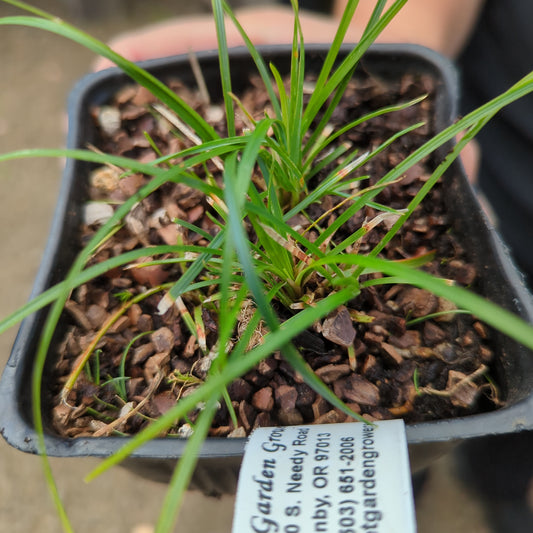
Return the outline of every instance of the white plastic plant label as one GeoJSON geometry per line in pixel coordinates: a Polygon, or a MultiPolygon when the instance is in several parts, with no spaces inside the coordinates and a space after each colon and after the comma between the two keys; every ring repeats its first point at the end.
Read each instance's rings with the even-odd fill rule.
{"type": "Polygon", "coordinates": [[[404,423],[400,419],[369,424],[359,423],[263,428],[255,430],[247,443],[239,478],[232,533],[416,533],[416,527],[404,423]]]}

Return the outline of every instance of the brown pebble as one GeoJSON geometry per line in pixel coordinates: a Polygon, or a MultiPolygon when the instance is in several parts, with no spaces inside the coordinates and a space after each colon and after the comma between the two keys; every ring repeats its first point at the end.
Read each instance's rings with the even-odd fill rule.
{"type": "Polygon", "coordinates": [[[127,329],[130,325],[130,321],[128,315],[123,315],[125,316],[120,316],[110,327],[108,331],[110,332],[108,333],[119,333],[127,329]]]}
{"type": "Polygon", "coordinates": [[[450,273],[450,277],[457,281],[459,283],[463,285],[468,286],[472,284],[475,280],[477,276],[477,272],[474,266],[458,259],[450,261],[448,265],[450,273]]]}
{"type": "Polygon", "coordinates": [[[317,396],[316,400],[312,405],[312,410],[314,419],[317,419],[324,414],[330,410],[330,407],[327,401],[321,396],[317,396]]]}
{"type": "Polygon", "coordinates": [[[86,316],[84,309],[74,301],[68,300],[65,304],[65,309],[73,316],[76,321],[81,327],[87,331],[92,331],[93,327],[90,321],[86,316]]]}
{"type": "Polygon", "coordinates": [[[296,406],[297,408],[308,407],[312,405],[315,400],[317,395],[315,391],[305,383],[303,384],[297,384],[296,388],[298,395],[297,394],[296,406]]]}
{"type": "Polygon", "coordinates": [[[152,400],[152,403],[154,407],[160,415],[162,415],[172,408],[176,403],[176,398],[171,391],[165,391],[155,396],[152,400]]]}
{"type": "Polygon", "coordinates": [[[141,307],[137,304],[133,304],[129,309],[127,313],[127,315],[129,318],[132,325],[137,325],[138,320],[141,315],[142,315],[142,311],[141,307]]]}
{"type": "Polygon", "coordinates": [[[138,329],[142,332],[147,332],[153,330],[153,323],[152,318],[150,315],[146,314],[142,314],[138,319],[137,324],[138,329]]]}
{"type": "Polygon", "coordinates": [[[407,349],[422,345],[421,344],[421,339],[420,332],[413,330],[409,330],[399,337],[395,336],[392,336],[388,338],[389,343],[400,349],[407,349]]]}
{"type": "Polygon", "coordinates": [[[474,329],[481,339],[487,339],[488,337],[487,331],[483,323],[476,321],[473,325],[474,329]]]}
{"type": "Polygon", "coordinates": [[[146,360],[144,367],[144,373],[146,382],[150,383],[153,378],[164,366],[169,361],[169,357],[168,353],[157,353],[146,360]]]}
{"type": "Polygon", "coordinates": [[[271,357],[260,361],[257,367],[257,371],[263,376],[268,377],[272,377],[278,367],[278,362],[271,357]]]}

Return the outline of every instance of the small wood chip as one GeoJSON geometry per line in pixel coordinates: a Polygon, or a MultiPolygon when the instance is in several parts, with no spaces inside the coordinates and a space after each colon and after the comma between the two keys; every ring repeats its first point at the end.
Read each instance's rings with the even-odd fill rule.
{"type": "Polygon", "coordinates": [[[273,376],[278,367],[278,363],[275,359],[271,358],[264,359],[260,362],[256,370],[263,376],[270,378],[273,376]]]}
{"type": "Polygon", "coordinates": [[[109,333],[119,333],[123,331],[127,328],[129,327],[130,323],[129,317],[126,315],[122,315],[124,316],[121,316],[111,325],[109,329],[109,333]]]}
{"type": "Polygon", "coordinates": [[[322,333],[325,338],[336,344],[346,347],[351,345],[355,339],[356,333],[348,308],[341,306],[324,320],[322,327],[322,333]]]}
{"type": "Polygon", "coordinates": [[[397,302],[405,313],[410,313],[413,317],[417,318],[425,316],[435,312],[438,306],[438,298],[430,292],[425,290],[413,287],[409,287],[400,293],[397,302]]]}
{"type": "Polygon", "coordinates": [[[317,369],[315,373],[327,384],[333,383],[342,377],[349,375],[351,372],[351,367],[347,364],[330,364],[317,369]]]}
{"type": "Polygon", "coordinates": [[[139,174],[130,174],[119,179],[118,186],[126,198],[132,197],[144,183],[144,178],[139,174]]]}
{"type": "Polygon", "coordinates": [[[248,400],[252,392],[252,388],[250,384],[242,378],[238,378],[228,386],[228,392],[233,400],[240,401],[244,400],[248,400]]]}
{"type": "Polygon", "coordinates": [[[393,345],[386,343],[382,343],[381,347],[382,349],[382,353],[388,361],[396,365],[401,365],[404,360],[402,356],[393,345]]]}
{"type": "Polygon", "coordinates": [[[450,277],[455,280],[459,283],[463,285],[468,286],[472,284],[475,280],[477,276],[477,272],[475,267],[471,264],[463,262],[465,261],[455,259],[451,261],[448,265],[450,272],[450,277]]]}
{"type": "Polygon", "coordinates": [[[127,316],[128,316],[132,325],[137,325],[138,320],[141,315],[142,315],[142,311],[141,307],[137,304],[133,304],[128,310],[127,312],[127,316]]]}
{"type": "Polygon", "coordinates": [[[176,245],[179,237],[181,233],[181,229],[175,224],[168,224],[157,229],[158,236],[159,235],[167,245],[176,245]]]}
{"type": "Polygon", "coordinates": [[[160,415],[164,414],[173,407],[176,403],[176,398],[174,394],[170,391],[165,391],[161,393],[154,396],[152,400],[152,404],[160,415]]]}
{"type": "Polygon", "coordinates": [[[336,395],[344,401],[348,401],[360,404],[374,406],[379,405],[380,399],[380,395],[378,387],[364,378],[353,373],[352,375],[335,383],[334,388],[336,395]]]}
{"type": "Polygon", "coordinates": [[[142,332],[147,332],[153,330],[153,321],[152,317],[148,314],[143,314],[138,318],[137,325],[138,329],[142,332]]]}
{"type": "Polygon", "coordinates": [[[174,346],[175,341],[173,332],[167,327],[162,327],[151,334],[151,340],[157,352],[164,352],[169,353],[174,346]]]}
{"type": "Polygon", "coordinates": [[[391,344],[398,348],[403,349],[407,349],[416,347],[421,345],[421,336],[419,331],[411,330],[407,330],[403,335],[399,336],[390,336],[388,340],[390,344],[391,344]]]}
{"type": "Polygon", "coordinates": [[[144,371],[145,379],[149,384],[154,377],[160,372],[163,366],[167,364],[169,360],[169,356],[167,352],[157,353],[149,358],[146,362],[144,366],[144,371]]]}
{"type": "MultiPolygon", "coordinates": [[[[160,285],[168,279],[169,273],[164,269],[163,265],[152,265],[148,266],[132,267],[130,271],[134,279],[139,283],[143,285],[147,285],[152,288],[160,285]]],[[[151,258],[144,258],[138,261],[140,263],[151,260],[151,258]]]]}
{"type": "Polygon", "coordinates": [[[91,321],[87,317],[85,312],[82,307],[72,300],[68,300],[65,304],[66,309],[72,316],[81,327],[87,331],[92,331],[93,327],[91,321]]]}
{"type": "Polygon", "coordinates": [[[312,405],[312,409],[314,418],[316,419],[318,418],[330,410],[329,404],[328,403],[323,397],[319,396],[318,396],[315,401],[312,405]]]}
{"type": "Polygon", "coordinates": [[[456,319],[456,315],[453,311],[457,310],[457,306],[452,302],[444,298],[438,297],[438,303],[437,312],[442,313],[446,313],[442,315],[435,318],[436,322],[443,322],[447,323],[452,322],[456,319]]]}
{"type": "Polygon", "coordinates": [[[430,321],[425,321],[423,329],[423,337],[426,344],[430,346],[434,346],[438,344],[443,342],[447,337],[446,332],[441,328],[432,322],[430,321]]]}
{"type": "Polygon", "coordinates": [[[239,402],[238,414],[239,418],[246,432],[250,432],[250,431],[253,426],[256,414],[255,410],[251,405],[244,401],[239,402]]]}
{"type": "Polygon", "coordinates": [[[295,387],[287,385],[283,385],[275,390],[275,396],[276,404],[284,411],[292,410],[296,408],[296,402],[298,397],[298,393],[295,387]]]}
{"type": "Polygon", "coordinates": [[[252,404],[257,410],[262,411],[271,411],[274,406],[274,401],[272,388],[268,387],[264,387],[255,393],[252,398],[252,404]]]}
{"type": "Polygon", "coordinates": [[[259,412],[255,419],[253,428],[262,427],[271,427],[275,425],[269,412],[259,412]]]}

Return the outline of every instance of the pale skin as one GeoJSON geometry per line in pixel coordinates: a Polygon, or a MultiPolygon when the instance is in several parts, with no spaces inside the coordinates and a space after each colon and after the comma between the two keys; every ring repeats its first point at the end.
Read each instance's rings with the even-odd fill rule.
{"type": "MultiPolygon", "coordinates": [[[[409,0],[378,40],[384,42],[405,42],[419,44],[429,47],[451,58],[456,57],[464,46],[483,6],[484,0],[409,0]]],[[[109,43],[112,48],[129,59],[135,61],[216,48],[217,43],[215,27],[211,14],[176,18],[120,35],[109,43]]],[[[294,19],[291,7],[273,5],[247,7],[236,11],[236,16],[255,45],[288,43],[292,41],[294,19]]],[[[301,11],[300,18],[305,42],[332,42],[338,22],[348,0],[332,0],[333,8],[332,17],[301,11]]],[[[345,42],[354,42],[358,40],[375,5],[375,0],[360,0],[352,23],[345,38],[345,42]]],[[[479,155],[479,148],[475,143],[469,143],[462,153],[462,160],[468,175],[473,179],[477,175],[479,155]]],[[[227,24],[227,38],[229,46],[238,46],[244,44],[233,24],[227,24]]],[[[100,59],[94,67],[98,70],[112,66],[108,60],[100,59]]]]}
{"type": "MultiPolygon", "coordinates": [[[[425,45],[451,57],[455,57],[464,45],[482,7],[483,0],[409,0],[380,37],[381,42],[409,42],[425,45]]],[[[214,23],[211,14],[176,18],[120,35],[109,44],[116,50],[131,60],[139,60],[185,53],[191,50],[215,49],[217,45],[214,23]]],[[[249,6],[236,11],[237,17],[255,44],[275,44],[292,42],[293,14],[289,6],[249,6]]],[[[349,0],[333,0],[333,16],[325,16],[302,11],[301,22],[306,42],[331,42],[336,31],[338,21],[349,0]]],[[[346,38],[348,42],[357,41],[375,5],[375,0],[361,0],[346,38]]],[[[227,28],[229,46],[235,46],[243,44],[238,32],[231,24],[227,28]]],[[[108,61],[102,60],[97,65],[98,69],[111,65],[108,61]]]]}

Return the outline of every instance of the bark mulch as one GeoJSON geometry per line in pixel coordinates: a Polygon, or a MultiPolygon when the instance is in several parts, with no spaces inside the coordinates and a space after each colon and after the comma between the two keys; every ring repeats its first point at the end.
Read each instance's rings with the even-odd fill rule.
{"type": "MultiPolygon", "coordinates": [[[[442,311],[454,310],[454,305],[423,290],[399,284],[371,286],[294,341],[318,376],[351,408],[371,420],[403,417],[408,423],[455,417],[493,408],[499,403],[495,386],[487,378],[493,356],[488,328],[467,314],[445,314],[413,324],[413,320],[442,311]]],[[[217,317],[212,305],[205,305],[201,313],[206,330],[207,355],[200,348],[174,305],[161,316],[155,311],[164,292],[158,292],[132,305],[131,298],[180,276],[179,264],[114,270],[78,288],[68,302],[63,320],[64,332],[55,369],[53,420],[58,433],[69,437],[135,433],[201,384],[211,363],[209,352],[217,340],[217,317]],[[88,365],[68,397],[68,406],[60,401],[59,392],[79,355],[90,345],[102,327],[126,304],[126,308],[100,339],[88,365]]],[[[432,131],[433,83],[430,77],[407,75],[389,87],[364,75],[351,83],[331,122],[340,126],[372,109],[427,93],[431,96],[414,107],[366,122],[339,140],[365,151],[374,148],[397,131],[422,120],[426,125],[398,140],[358,172],[367,178],[357,182],[361,189],[369,186],[426,140],[432,131]]],[[[243,436],[256,426],[345,422],[348,418],[315,393],[277,352],[228,387],[231,400],[239,421],[239,428],[232,427],[227,407],[222,402],[210,433],[214,436],[243,436]]],[[[181,242],[207,247],[207,238],[173,222],[177,219],[185,220],[213,236],[219,229],[206,196],[182,184],[169,183],[138,204],[127,217],[123,226],[101,246],[90,262],[95,263],[140,246],[181,242]]],[[[447,205],[446,183],[438,184],[382,255],[391,259],[402,260],[436,253],[423,269],[464,286],[475,287],[478,274],[454,229],[447,205]]],[[[171,154],[191,144],[170,122],[153,109],[154,99],[145,89],[129,86],[121,90],[109,104],[92,110],[102,134],[98,149],[147,161],[157,158],[146,131],[162,154],[171,154]]],[[[108,167],[93,170],[84,226],[80,231],[80,245],[87,240],[114,209],[147,182],[148,178],[137,173],[120,178],[122,170],[108,167]]],[[[351,251],[364,254],[371,250],[395,220],[391,217],[376,218],[380,212],[368,207],[349,220],[337,234],[339,242],[365,225],[370,229],[351,251]]],[[[375,201],[401,210],[414,196],[428,178],[431,159],[410,169],[403,178],[382,191],[375,201]]],[[[172,88],[206,115],[219,132],[225,131],[221,107],[207,105],[195,91],[173,81],[172,88]]],[[[260,118],[269,102],[258,80],[252,80],[250,89],[240,97],[245,107],[260,118]]],[[[347,206],[332,210],[340,199],[329,196],[322,205],[311,205],[306,212],[313,220],[325,214],[326,223],[331,223],[347,206]]],[[[197,413],[193,411],[187,421],[180,421],[169,433],[182,436],[189,435],[197,413]]],[[[305,290],[316,299],[323,293],[322,279],[312,275],[305,290]]],[[[190,310],[209,294],[182,299],[190,310]]],[[[295,312],[274,304],[280,318],[295,312]]],[[[295,216],[293,227],[302,227],[305,221],[295,216]]],[[[237,118],[238,129],[248,127],[245,119],[237,118]]],[[[217,168],[211,164],[208,170],[216,176],[217,168]]],[[[375,273],[362,279],[381,277],[375,273]]],[[[319,175],[310,186],[319,184],[319,175]]]]}

